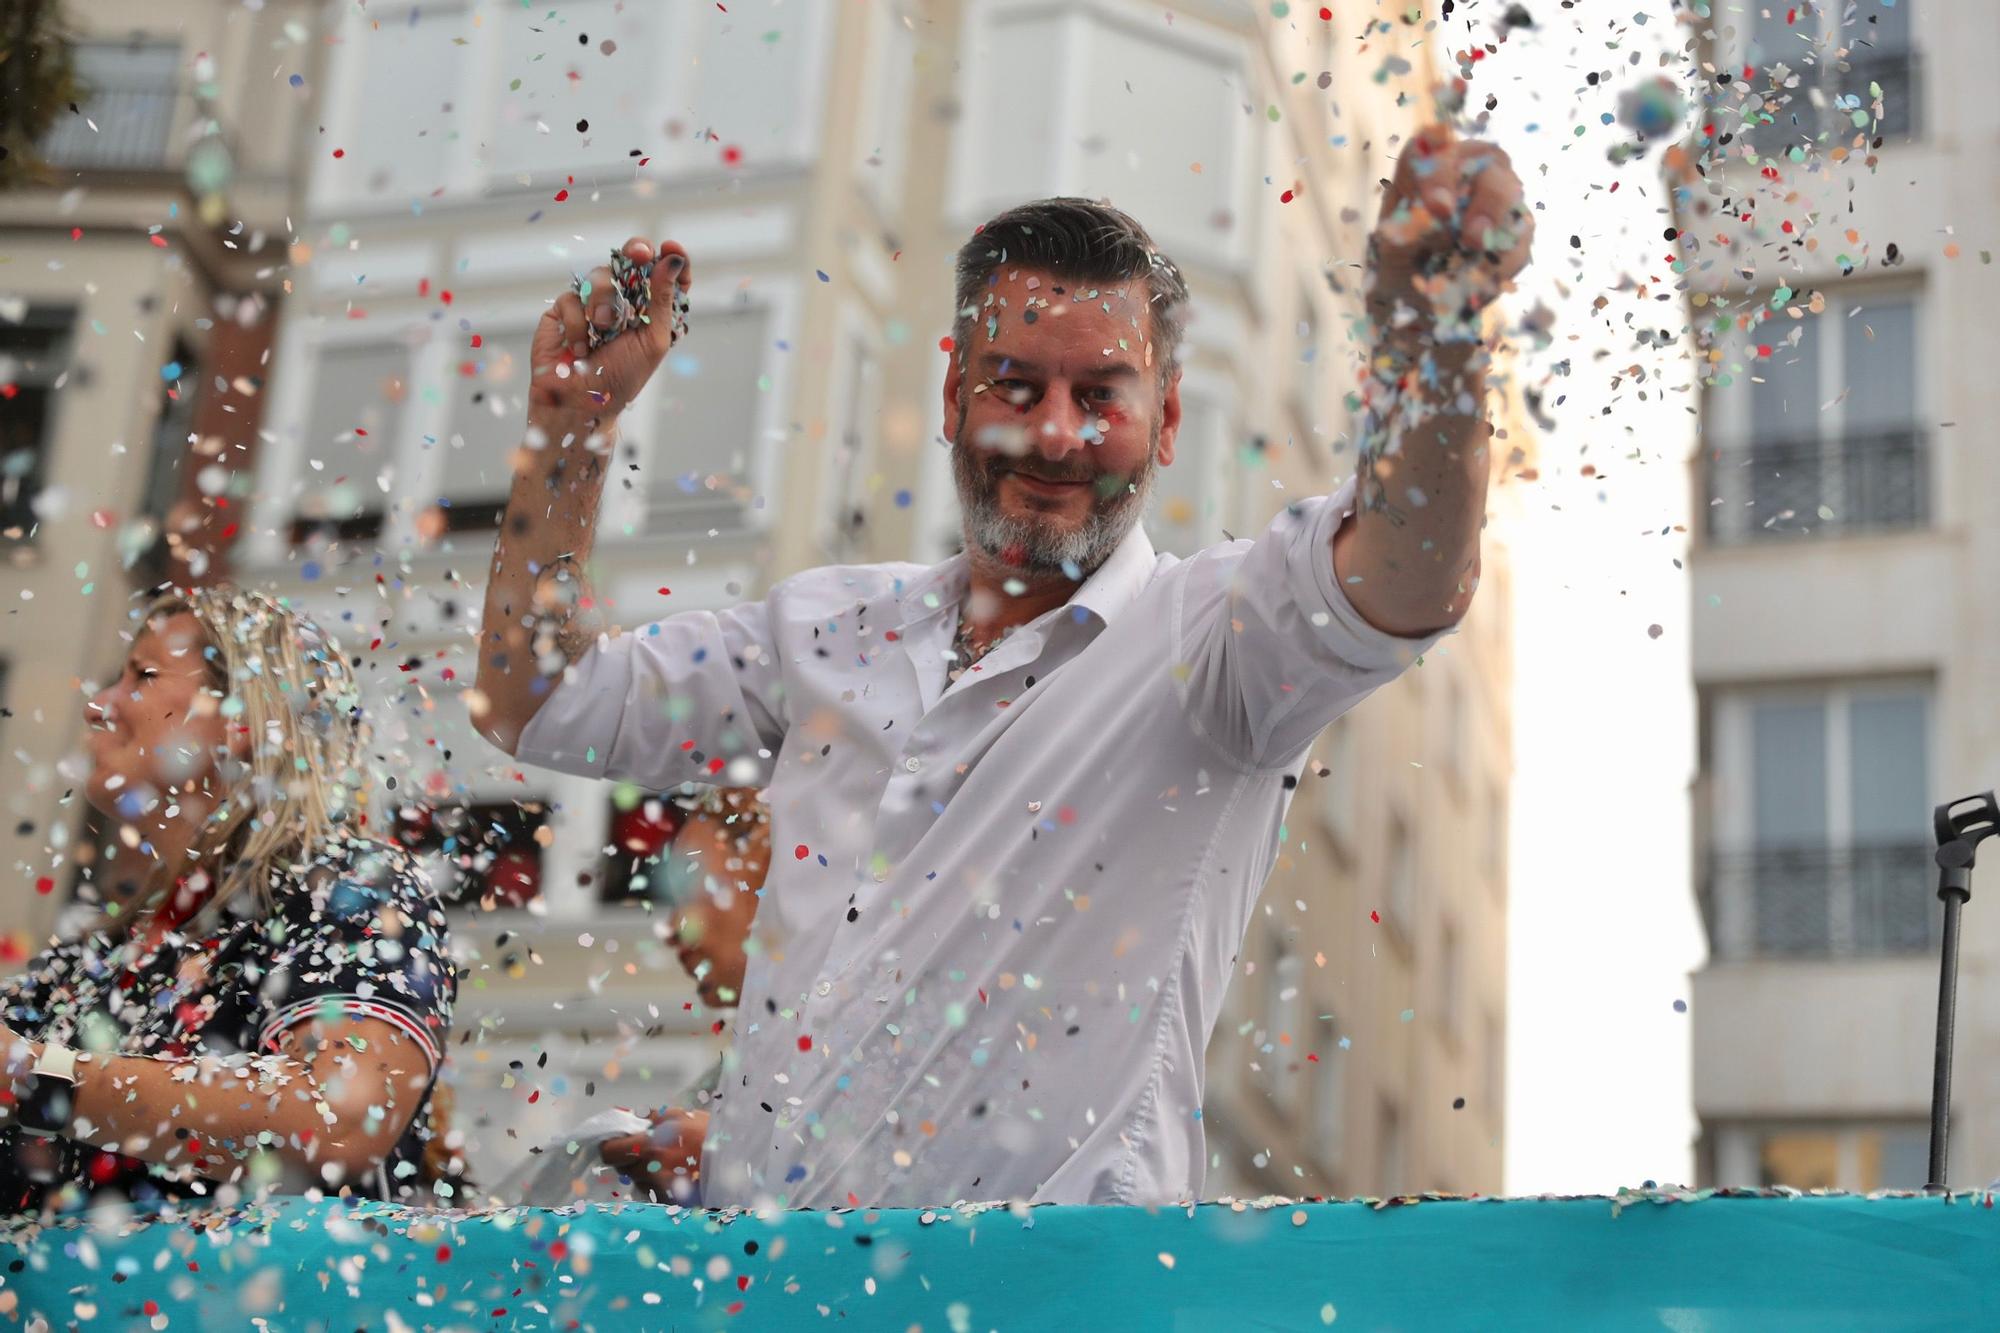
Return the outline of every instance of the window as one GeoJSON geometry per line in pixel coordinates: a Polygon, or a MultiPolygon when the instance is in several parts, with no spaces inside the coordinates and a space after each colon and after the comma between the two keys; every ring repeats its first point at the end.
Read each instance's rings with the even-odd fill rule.
{"type": "Polygon", "coordinates": [[[916,38],[903,4],[886,2],[868,6],[868,78],[861,92],[861,110],[856,133],[856,177],[863,191],[885,215],[894,214],[899,207],[907,159],[907,138],[915,69],[916,38]]]}
{"type": "Polygon", "coordinates": [[[876,455],[875,444],[879,429],[880,387],[880,360],[868,339],[855,333],[846,338],[845,366],[835,413],[839,428],[829,433],[826,472],[822,488],[829,502],[824,522],[826,548],[837,558],[850,557],[862,548],[867,520],[868,486],[876,455]]]}
{"type": "Polygon", "coordinates": [[[1759,1185],[1783,1185],[1802,1190],[1835,1189],[1866,1192],[1881,1189],[1922,1189],[1928,1181],[1929,1135],[1927,1126],[1914,1124],[1878,1126],[1868,1125],[1778,1129],[1765,1132],[1758,1139],[1759,1185]]]}
{"type": "Polygon", "coordinates": [[[666,891],[665,853],[686,819],[680,805],[652,795],[626,805],[614,797],[602,866],[598,875],[598,902],[609,905],[661,899],[666,891]]]}
{"type": "Polygon", "coordinates": [[[398,810],[395,841],[418,856],[441,900],[454,907],[523,908],[542,895],[544,851],[551,837],[546,803],[539,799],[466,805],[411,805],[398,810]]]}
{"type": "Polygon", "coordinates": [[[74,50],[76,72],[86,94],[79,113],[59,115],[41,147],[50,165],[71,170],[157,171],[169,168],[169,143],[180,93],[180,54],[176,43],[134,40],[130,42],[80,42],[74,50]]]}
{"type": "MultiPolygon", "coordinates": [[[[516,186],[519,175],[537,178],[609,168],[624,163],[631,148],[656,149],[633,137],[641,125],[657,133],[656,91],[662,81],[685,87],[706,49],[667,43],[658,32],[654,6],[628,5],[619,0],[563,0],[529,7],[509,5],[484,16],[499,28],[501,82],[484,155],[487,169],[504,189],[516,186]]],[[[407,143],[413,129],[441,122],[431,137],[450,132],[450,116],[439,116],[436,86],[423,92],[398,95],[413,118],[380,142],[407,143]]],[[[423,71],[456,69],[464,58],[445,56],[432,64],[418,63],[436,51],[411,44],[383,63],[388,73],[406,83],[423,84],[423,71]]],[[[463,25],[427,20],[435,42],[460,38],[463,25]]],[[[681,137],[686,138],[702,126],[689,125],[681,137]]]]}
{"type": "Polygon", "coordinates": [[[713,134],[705,153],[696,139],[696,165],[720,164],[722,153],[735,148],[747,168],[799,158],[808,146],[800,136],[818,120],[819,108],[815,104],[816,0],[777,0],[756,7],[740,6],[726,14],[721,6],[701,6],[695,16],[695,31],[686,48],[696,54],[682,88],[692,87],[692,95],[676,98],[672,113],[683,116],[694,135],[713,134]]]}
{"type": "Polygon", "coordinates": [[[1711,539],[1724,542],[1913,528],[1929,522],[1929,466],[1925,439],[1917,424],[1917,308],[1910,296],[1830,297],[1815,293],[1798,301],[1799,320],[1780,312],[1760,325],[1737,349],[1709,397],[1710,418],[1724,445],[1711,461],[1708,529],[1711,539]]]}
{"type": "Polygon", "coordinates": [[[1231,429],[1226,403],[1218,386],[1200,385],[1193,387],[1182,383],[1182,421],[1176,437],[1174,462],[1156,471],[1146,530],[1156,549],[1185,557],[1223,540],[1229,493],[1228,477],[1231,429]]]}
{"type": "Polygon", "coordinates": [[[1240,108],[1253,100],[1243,76],[1244,54],[1238,39],[1140,26],[1089,8],[980,6],[967,26],[964,140],[955,151],[954,209],[963,217],[983,217],[1010,202],[1055,194],[1102,196],[1146,223],[1163,248],[1183,260],[1229,260],[1245,241],[1238,187],[1250,151],[1240,108]]]}
{"type": "Polygon", "coordinates": [[[447,532],[485,531],[497,526],[513,481],[512,458],[523,437],[527,405],[528,359],[517,352],[530,346],[532,324],[482,330],[482,350],[466,354],[481,359],[464,361],[452,371],[446,448],[435,487],[447,532]]]}
{"type": "Polygon", "coordinates": [[[192,455],[191,429],[200,379],[193,347],[183,338],[177,336],[171,361],[182,369],[180,374],[162,385],[159,411],[152,434],[153,445],[147,467],[147,481],[138,512],[150,526],[153,541],[133,566],[148,583],[166,579],[170,549],[167,526],[172,511],[188,484],[187,464],[192,455]]]}
{"type": "Polygon", "coordinates": [[[1392,814],[1390,824],[1388,863],[1388,919],[1406,941],[1414,935],[1418,887],[1417,855],[1403,818],[1400,814],[1392,814]]]}
{"type": "Polygon", "coordinates": [[[1816,152],[1823,135],[1842,145],[1856,139],[1908,140],[1922,128],[1920,62],[1913,45],[1912,0],[1752,0],[1739,24],[1743,31],[1740,49],[1752,75],[1740,84],[1745,135],[1759,155],[1777,156],[1797,146],[1816,152]]]}
{"type": "Polygon", "coordinates": [[[1315,1070],[1316,1086],[1313,1092],[1313,1156],[1325,1167],[1337,1170],[1342,1160],[1345,1131],[1346,1053],[1339,1045],[1340,1031],[1333,1015],[1323,1015],[1317,1020],[1314,1050],[1318,1057],[1318,1063],[1307,1067],[1315,1070]]]}
{"type": "Polygon", "coordinates": [[[1320,805],[1323,822],[1345,854],[1352,856],[1357,819],[1356,748],[1357,724],[1350,714],[1337,720],[1326,730],[1323,750],[1326,775],[1320,779],[1320,805]]]}
{"type": "Polygon", "coordinates": [[[322,347],[313,358],[313,380],[300,451],[306,463],[298,470],[299,498],[293,536],[296,543],[315,530],[343,540],[371,540],[380,533],[389,499],[382,482],[395,476],[396,442],[400,436],[411,364],[409,349],[393,344],[359,343],[322,347]]]}
{"type": "Polygon", "coordinates": [[[1939,922],[1929,879],[1929,687],[1873,683],[1805,691],[1742,691],[1717,699],[1717,842],[1710,868],[1717,950],[1724,955],[1841,956],[1928,952],[1939,922]]]}
{"type": "Polygon", "coordinates": [[[18,323],[0,323],[0,542],[30,541],[38,521],[33,505],[46,480],[56,390],[65,382],[71,353],[70,332],[74,317],[72,310],[32,306],[18,323]]]}
{"type": "Polygon", "coordinates": [[[677,531],[741,524],[746,506],[743,498],[760,427],[760,400],[766,395],[766,349],[771,346],[772,309],[762,305],[744,305],[694,313],[692,337],[672,352],[647,389],[655,404],[649,425],[654,438],[651,458],[646,468],[648,527],[655,531],[677,531]]]}

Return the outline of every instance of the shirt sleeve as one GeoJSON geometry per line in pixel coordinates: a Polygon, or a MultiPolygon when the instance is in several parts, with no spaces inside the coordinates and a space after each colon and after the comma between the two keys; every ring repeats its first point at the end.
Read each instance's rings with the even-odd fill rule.
{"type": "Polygon", "coordinates": [[[1327,725],[1403,671],[1450,630],[1408,639],[1376,629],[1355,609],[1334,575],[1331,540],[1353,509],[1353,479],[1336,493],[1288,506],[1255,541],[1241,540],[1206,550],[1191,561],[1174,609],[1173,644],[1183,701],[1195,725],[1216,745],[1251,769],[1289,769],[1327,725]]]}
{"type": "Polygon", "coordinates": [[[278,900],[263,942],[269,958],[261,983],[262,1015],[256,1040],[259,1049],[274,1049],[283,1033],[300,1022],[368,1018],[383,1020],[406,1034],[436,1071],[449,1030],[456,977],[450,958],[448,928],[442,908],[417,866],[406,855],[382,847],[352,852],[310,868],[278,900]]]}
{"type": "Polygon", "coordinates": [[[733,760],[749,759],[755,774],[732,773],[727,780],[734,785],[763,786],[786,729],[781,666],[773,632],[774,610],[782,589],[774,589],[770,600],[746,603],[721,611],[689,611],[597,643],[567,671],[522,732],[515,755],[525,763],[581,776],[627,781],[660,791],[687,781],[715,782],[733,760]]]}

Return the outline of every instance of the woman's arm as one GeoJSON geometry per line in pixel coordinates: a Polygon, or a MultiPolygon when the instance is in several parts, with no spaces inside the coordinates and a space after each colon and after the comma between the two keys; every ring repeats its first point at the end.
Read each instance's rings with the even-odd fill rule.
{"type": "MultiPolygon", "coordinates": [[[[239,1177],[250,1154],[267,1150],[289,1169],[286,1174],[331,1191],[384,1162],[412,1121],[432,1077],[427,1057],[400,1028],[379,1018],[326,1021],[308,1018],[283,1031],[277,1052],[236,1056],[164,1057],[95,1055],[77,1065],[76,1111],[66,1138],[220,1182],[239,1177]]],[[[18,1086],[40,1055],[41,1045],[2,1031],[11,1082],[18,1086]]]]}

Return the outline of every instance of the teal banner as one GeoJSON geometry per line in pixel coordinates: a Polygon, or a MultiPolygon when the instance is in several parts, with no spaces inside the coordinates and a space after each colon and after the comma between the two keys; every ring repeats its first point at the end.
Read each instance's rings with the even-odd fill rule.
{"type": "Polygon", "coordinates": [[[291,1199],[170,1219],[66,1222],[38,1230],[17,1224],[0,1247],[0,1327],[154,1330],[689,1330],[795,1328],[968,1332],[993,1329],[1630,1329],[1711,1330],[2000,1328],[2000,1219],[1989,1196],[1727,1195],[1634,1194],[1610,1198],[1206,1205],[1170,1210],[990,1207],[747,1215],[629,1204],[453,1213],[291,1199]]]}

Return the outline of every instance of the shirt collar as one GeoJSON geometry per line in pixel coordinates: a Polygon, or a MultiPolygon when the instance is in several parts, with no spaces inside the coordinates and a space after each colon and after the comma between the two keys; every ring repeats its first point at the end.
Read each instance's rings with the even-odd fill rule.
{"type": "MultiPolygon", "coordinates": [[[[1155,550],[1141,523],[1135,523],[1111,554],[1085,581],[1066,605],[1089,612],[1107,625],[1145,588],[1156,561],[1155,550]]],[[[898,602],[903,627],[919,623],[962,601],[970,582],[970,557],[962,552],[919,573],[904,590],[898,602]]]]}

